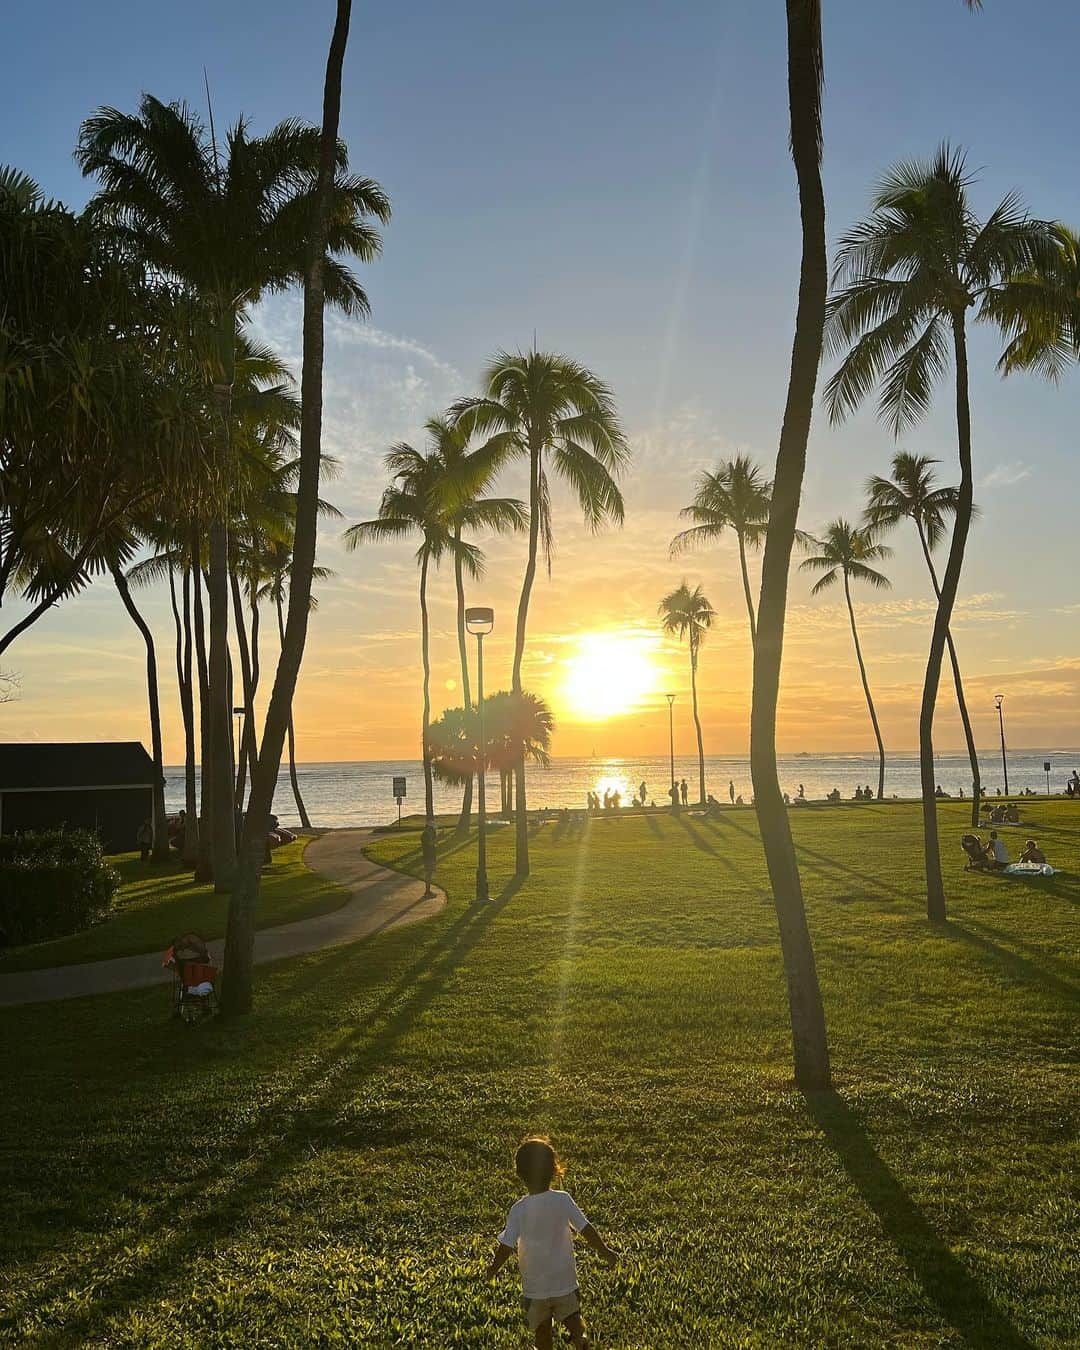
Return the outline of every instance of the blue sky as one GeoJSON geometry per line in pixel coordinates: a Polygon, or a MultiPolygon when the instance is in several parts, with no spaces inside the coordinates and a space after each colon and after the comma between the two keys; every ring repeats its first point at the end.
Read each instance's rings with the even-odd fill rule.
{"type": "MultiPolygon", "coordinates": [[[[568,637],[591,626],[647,636],[659,595],[685,573],[704,582],[727,625],[715,640],[708,722],[717,751],[743,748],[748,664],[731,550],[669,564],[665,549],[695,471],[736,448],[772,463],[783,397],[797,266],[798,222],[787,142],[783,4],[510,3],[355,5],[341,124],[356,169],[382,181],[395,205],[382,260],[365,271],[374,314],[369,328],[331,327],[328,440],[346,466],[333,495],[352,520],[372,512],[381,486],[377,457],[389,441],[416,436],[422,417],[472,386],[489,352],[537,340],[583,359],[612,383],[637,454],[626,484],[629,523],[621,535],[590,539],[561,505],[554,580],[537,597],[534,682],[556,679],[568,637]],[[587,585],[596,613],[573,603],[587,585]]],[[[826,194],[832,239],[862,213],[876,175],[898,157],[929,154],[943,138],[963,145],[982,176],[974,200],[984,210],[1015,186],[1036,213],[1080,223],[1073,96],[1080,10],[1065,0],[992,0],[974,17],[956,0],[826,0],[826,194]]],[[[243,112],[259,130],[288,115],[317,119],[331,5],[102,3],[19,7],[5,18],[5,133],[0,155],[75,206],[88,194],[70,155],[81,118],[102,103],[133,109],[141,89],[203,106],[206,66],[219,127],[243,112]]],[[[1019,739],[1033,745],[1079,740],[1076,589],[1076,377],[1054,390],[1029,379],[998,380],[991,334],[974,339],[972,395],[981,521],[970,550],[959,636],[971,678],[1013,681],[1019,739]]],[[[307,759],[408,752],[413,744],[414,647],[410,556],[388,548],[349,557],[329,538],[323,556],[340,574],[325,592],[303,685],[312,721],[307,759]],[[354,686],[376,691],[392,712],[373,729],[360,693],[348,705],[348,732],[327,728],[318,708],[354,686]]],[[[134,633],[108,589],[96,588],[12,647],[10,663],[23,674],[23,697],[3,714],[16,735],[136,735],[140,661],[134,633]],[[78,659],[80,682],[61,683],[63,653],[78,659]]],[[[841,614],[795,579],[784,725],[791,748],[865,746],[871,742],[841,614]],[[825,699],[830,710],[808,736],[805,717],[825,699]]],[[[866,600],[867,654],[890,739],[898,748],[915,743],[912,702],[925,650],[926,584],[910,541],[897,537],[893,596],[866,600]]],[[[869,410],[838,431],[815,419],[802,521],[808,528],[839,512],[858,513],[864,477],[884,470],[893,443],[869,410]]],[[[520,571],[520,543],[493,545],[487,594],[509,616],[520,571]]],[[[947,388],[932,418],[901,444],[955,462],[947,388]]],[[[660,745],[664,722],[646,709],[617,728],[630,752],[660,745]]],[[[288,353],[299,349],[295,304],[281,300],[259,320],[288,353]]],[[[452,679],[454,646],[445,630],[437,641],[437,670],[452,679]]],[[[158,596],[148,602],[165,642],[168,616],[158,596]]],[[[941,743],[959,739],[943,697],[941,743]]],[[[992,708],[979,719],[980,741],[992,740],[992,708]]],[[[654,659],[679,670],[678,652],[659,648],[654,659]]],[[[561,749],[579,748],[569,724],[561,749]]]]}

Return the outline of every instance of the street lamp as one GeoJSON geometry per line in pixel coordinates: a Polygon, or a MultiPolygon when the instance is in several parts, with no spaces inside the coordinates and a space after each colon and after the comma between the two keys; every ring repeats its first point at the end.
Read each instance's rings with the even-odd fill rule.
{"type": "Polygon", "coordinates": [[[483,638],[492,631],[494,624],[494,610],[489,607],[470,607],[465,610],[465,624],[468,632],[476,636],[478,653],[477,674],[478,744],[478,845],[476,879],[476,902],[488,901],[490,897],[486,867],[486,824],[484,708],[483,664],[483,638]]]}
{"type": "Polygon", "coordinates": [[[999,717],[1000,740],[1004,781],[1004,795],[1009,796],[1006,750],[1003,722],[1003,714],[1002,707],[1005,695],[999,693],[994,695],[995,706],[999,717]]]}
{"type": "Polygon", "coordinates": [[[242,752],[241,744],[242,740],[241,720],[246,712],[246,708],[242,706],[232,708],[233,713],[237,720],[236,745],[236,757],[241,756],[242,752]]]}
{"type": "Polygon", "coordinates": [[[671,789],[675,788],[674,749],[673,724],[673,706],[676,696],[673,692],[665,695],[667,700],[669,709],[669,735],[670,757],[671,789]]]}

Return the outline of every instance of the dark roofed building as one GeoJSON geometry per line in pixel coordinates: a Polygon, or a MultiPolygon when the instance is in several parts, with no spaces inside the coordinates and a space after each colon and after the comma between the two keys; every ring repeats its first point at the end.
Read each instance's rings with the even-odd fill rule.
{"type": "Polygon", "coordinates": [[[94,742],[86,743],[0,743],[0,834],[65,827],[97,830],[107,853],[134,850],[138,828],[152,813],[153,760],[139,742],[94,742]]]}

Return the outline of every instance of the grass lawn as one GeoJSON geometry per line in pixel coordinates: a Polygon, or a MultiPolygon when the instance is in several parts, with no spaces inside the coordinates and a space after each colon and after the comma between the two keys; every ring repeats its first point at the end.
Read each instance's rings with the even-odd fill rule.
{"type": "MultiPolygon", "coordinates": [[[[475,849],[446,850],[439,870],[451,902],[437,919],[353,946],[258,969],[258,1008],[248,1020],[186,1033],[167,1021],[161,990],[0,1013],[0,1200],[0,1340],[23,1346],[356,1346],[501,1349],[526,1345],[513,1261],[493,1288],[479,1278],[494,1235],[517,1193],[508,1158],[524,1130],[549,1130],[567,1159],[567,1188],[625,1257],[613,1273],[579,1255],[583,1300],[595,1347],[648,1350],[724,1347],[1058,1347],[1076,1345],[1080,1316],[1077,1221],[1079,811],[1068,803],[1030,803],[1033,832],[1065,874],[1036,884],[963,873],[957,841],[966,821],[963,806],[942,806],[952,923],[936,932],[922,918],[918,807],[807,808],[794,816],[830,1027],[838,1092],[807,1099],[793,1088],[782,969],[752,811],[729,813],[718,824],[663,816],[544,827],[533,837],[533,878],[507,888],[513,840],[505,829],[490,840],[491,906],[470,907],[475,849]]],[[[374,844],[377,857],[416,869],[418,837],[409,832],[374,844]]]]}
{"type": "MultiPolygon", "coordinates": [[[[192,928],[208,939],[224,936],[228,897],[215,895],[211,886],[194,883],[190,870],[174,858],[161,864],[140,861],[137,852],[108,859],[123,879],[112,912],[102,923],[68,936],[0,952],[0,972],[46,968],[165,949],[173,936],[192,928]]],[[[339,907],[349,898],[346,890],[310,871],[302,860],[308,839],[299,839],[274,851],[272,865],[263,873],[259,927],[267,927],[317,915],[339,907]]]]}

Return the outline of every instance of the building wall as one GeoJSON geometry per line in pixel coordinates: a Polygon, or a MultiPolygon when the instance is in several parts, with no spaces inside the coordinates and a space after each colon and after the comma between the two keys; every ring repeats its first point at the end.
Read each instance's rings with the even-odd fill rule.
{"type": "Polygon", "coordinates": [[[4,792],[0,801],[0,827],[4,834],[60,828],[82,828],[94,830],[100,835],[103,847],[107,853],[128,852],[137,848],[136,837],[139,827],[152,813],[152,795],[150,787],[99,790],[87,789],[25,793],[4,792]]]}

